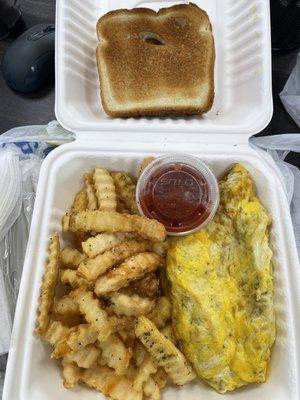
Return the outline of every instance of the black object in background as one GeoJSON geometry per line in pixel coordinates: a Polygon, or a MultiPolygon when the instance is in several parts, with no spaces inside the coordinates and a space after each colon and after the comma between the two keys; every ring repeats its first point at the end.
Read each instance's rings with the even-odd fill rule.
{"type": "Polygon", "coordinates": [[[22,25],[23,21],[22,19],[22,15],[20,11],[16,6],[16,1],[14,1],[12,5],[8,2],[3,0],[0,0],[0,40],[4,38],[10,34],[12,30],[16,28],[18,26],[22,25]]]}
{"type": "Polygon", "coordinates": [[[28,93],[36,91],[40,89],[53,77],[54,71],[55,34],[55,26],[52,24],[40,24],[33,27],[25,32],[9,46],[4,55],[2,65],[3,76],[8,86],[17,91],[24,93],[28,93]]]}
{"type": "Polygon", "coordinates": [[[300,45],[300,0],[270,0],[271,12],[271,20],[272,42],[272,46],[273,50],[290,50],[296,48],[300,45]]]}

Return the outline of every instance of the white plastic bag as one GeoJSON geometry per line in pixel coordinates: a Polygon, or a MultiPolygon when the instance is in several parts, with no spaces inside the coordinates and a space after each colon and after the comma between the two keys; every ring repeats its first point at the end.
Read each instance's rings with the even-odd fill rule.
{"type": "Polygon", "coordinates": [[[298,53],[297,61],[295,66],[288,79],[283,90],[279,95],[283,104],[287,111],[294,120],[300,128],[300,53],[298,53]]]}
{"type": "Polygon", "coordinates": [[[16,128],[9,131],[0,136],[0,257],[0,316],[1,320],[0,337],[0,396],[1,398],[6,362],[6,354],[9,349],[11,332],[14,313],[22,272],[33,208],[40,167],[45,156],[57,145],[74,140],[74,135],[61,127],[57,122],[53,121],[46,126],[29,126],[16,128]]]}
{"type": "Polygon", "coordinates": [[[300,134],[286,134],[282,135],[278,135],[261,137],[250,137],[250,143],[268,152],[273,158],[281,172],[283,177],[286,189],[286,193],[290,206],[291,213],[299,258],[300,256],[300,172],[298,168],[284,161],[290,151],[300,153],[300,134]]]}
{"type": "Polygon", "coordinates": [[[0,258],[0,305],[1,319],[6,321],[0,332],[0,354],[7,353],[9,346],[9,338],[19,286],[29,231],[40,167],[43,159],[54,146],[73,140],[73,134],[63,129],[55,120],[45,126],[31,126],[15,128],[0,136],[0,258]]]}

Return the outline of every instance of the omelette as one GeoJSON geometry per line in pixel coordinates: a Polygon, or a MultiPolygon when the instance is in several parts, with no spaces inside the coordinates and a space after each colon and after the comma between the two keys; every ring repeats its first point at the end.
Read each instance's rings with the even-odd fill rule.
{"type": "Polygon", "coordinates": [[[273,281],[268,229],[271,222],[270,216],[257,197],[252,180],[247,170],[237,163],[219,183],[220,193],[220,203],[217,213],[211,222],[202,229],[190,235],[171,239],[167,257],[167,275],[170,282],[170,295],[173,307],[172,314],[174,331],[183,352],[192,365],[198,376],[221,394],[251,383],[265,382],[272,345],[275,339],[275,321],[273,301],[273,281]]]}

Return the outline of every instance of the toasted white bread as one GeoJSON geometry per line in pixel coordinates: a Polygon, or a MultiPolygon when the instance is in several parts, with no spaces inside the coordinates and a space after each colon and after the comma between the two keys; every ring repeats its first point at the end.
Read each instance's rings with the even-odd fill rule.
{"type": "Polygon", "coordinates": [[[106,113],[114,117],[123,117],[147,115],[188,114],[201,114],[207,112],[212,106],[214,95],[214,61],[215,57],[214,42],[211,25],[207,13],[192,3],[160,9],[158,12],[145,8],[137,8],[130,10],[122,9],[109,12],[100,18],[97,24],[97,33],[99,41],[97,49],[97,62],[100,81],[102,105],[106,113]]]}

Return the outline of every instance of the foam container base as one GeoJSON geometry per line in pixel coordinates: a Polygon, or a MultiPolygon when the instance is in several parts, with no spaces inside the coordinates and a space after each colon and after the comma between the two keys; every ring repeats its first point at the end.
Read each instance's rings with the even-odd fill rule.
{"type": "MultiPolygon", "coordinates": [[[[75,194],[83,184],[82,173],[98,165],[114,170],[124,170],[136,174],[140,162],[145,155],[155,155],[180,150],[176,144],[167,146],[162,153],[159,145],[149,144],[141,151],[131,144],[131,150],[119,150],[117,145],[84,142],[79,140],[71,144],[62,146],[51,153],[43,164],[39,181],[36,201],[18,301],[4,389],[3,400],[50,400],[54,399],[67,400],[93,400],[106,398],[97,392],[81,386],[73,390],[67,390],[63,387],[59,363],[50,358],[50,346],[44,343],[33,333],[35,322],[40,286],[47,254],[48,238],[55,231],[60,231],[61,217],[68,209],[75,194]]],[[[299,400],[299,345],[296,341],[296,337],[299,332],[299,320],[295,314],[299,303],[299,266],[288,205],[276,167],[269,159],[246,146],[242,147],[206,146],[204,151],[189,151],[210,166],[218,177],[233,163],[240,162],[249,170],[256,184],[258,195],[273,217],[270,240],[273,252],[277,337],[274,345],[266,383],[259,385],[253,385],[222,396],[223,400],[299,400]]],[[[221,396],[200,381],[196,381],[183,387],[168,386],[163,392],[163,400],[193,400],[197,399],[220,400],[221,396]]]]}

